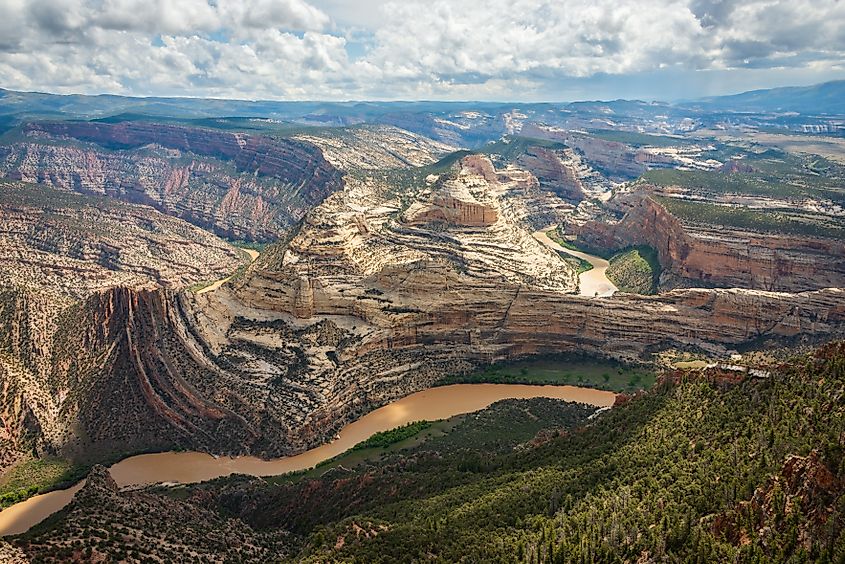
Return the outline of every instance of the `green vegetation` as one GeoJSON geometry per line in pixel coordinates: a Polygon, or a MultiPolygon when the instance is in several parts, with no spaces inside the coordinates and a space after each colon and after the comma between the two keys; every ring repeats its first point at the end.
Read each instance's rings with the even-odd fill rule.
{"type": "Polygon", "coordinates": [[[593,269],[593,265],[586,260],[579,257],[572,256],[567,254],[566,256],[561,257],[572,266],[576,273],[580,275],[581,273],[586,272],[593,269]]]}
{"type": "MultiPolygon", "coordinates": [[[[262,516],[255,526],[287,526],[310,531],[307,545],[298,558],[308,561],[390,562],[428,559],[436,561],[567,562],[634,562],[645,554],[654,562],[838,562],[845,558],[845,498],[841,480],[845,477],[845,461],[841,439],[845,417],[845,346],[838,345],[784,367],[768,379],[723,385],[692,376],[654,388],[651,392],[607,413],[577,432],[540,434],[532,447],[489,451],[471,435],[462,437],[460,449],[443,448],[453,433],[437,441],[438,456],[425,456],[425,446],[399,461],[392,459],[363,471],[278,491],[256,491],[247,506],[262,498],[269,511],[281,503],[286,509],[268,522],[262,516]],[[787,476],[784,461],[791,456],[804,456],[815,455],[791,466],[793,472],[809,464],[821,465],[795,477],[787,476]],[[289,508],[307,494],[318,496],[331,507],[289,508]],[[354,526],[372,526],[379,534],[355,537],[354,526]],[[755,495],[766,504],[758,512],[743,504],[755,495]]],[[[499,429],[507,429],[509,419],[501,419],[499,429]]]]}
{"type": "Polygon", "coordinates": [[[302,562],[505,562],[558,563],[637,562],[842,562],[845,557],[845,402],[845,341],[779,365],[769,378],[723,379],[695,371],[679,373],[593,419],[595,408],[548,399],[505,400],[477,413],[464,415],[442,432],[431,436],[432,427],[390,445],[380,455],[352,468],[339,466],[296,480],[232,477],[184,487],[166,500],[157,488],[145,493],[109,493],[107,499],[136,501],[102,504],[103,496],[89,496],[13,542],[28,554],[39,556],[67,546],[63,539],[73,539],[80,551],[92,546],[116,559],[138,551],[137,531],[148,531],[148,549],[164,538],[191,546],[207,535],[270,548],[279,560],[302,562]],[[161,524],[148,517],[155,507],[181,517],[161,524]],[[287,549],[271,541],[283,538],[287,549]]]}
{"type": "Polygon", "coordinates": [[[819,158],[803,160],[796,157],[770,158],[758,158],[745,158],[742,162],[754,167],[754,172],[730,174],[712,171],[666,169],[649,170],[641,176],[641,180],[660,186],[678,186],[709,194],[739,194],[765,196],[771,198],[817,198],[828,199],[840,203],[845,202],[845,192],[837,167],[827,167],[821,174],[818,168],[819,158]]]}
{"type": "Polygon", "coordinates": [[[493,143],[489,143],[480,148],[479,152],[490,155],[497,155],[510,162],[525,153],[532,147],[538,147],[555,150],[567,148],[564,143],[545,139],[509,135],[493,143]]]}
{"type": "Polygon", "coordinates": [[[417,168],[424,169],[424,176],[430,174],[441,174],[448,171],[458,162],[465,157],[476,153],[474,151],[466,150],[459,150],[448,154],[433,164],[417,168]]]}
{"type": "Polygon", "coordinates": [[[387,431],[377,432],[367,439],[355,445],[351,450],[361,450],[369,448],[385,448],[391,445],[410,438],[424,430],[429,429],[433,424],[429,421],[422,421],[412,422],[405,425],[387,431]]]}
{"type": "MultiPolygon", "coordinates": [[[[572,263],[578,274],[592,270],[593,266],[589,261],[572,255],[563,255],[564,260],[572,263]]],[[[548,237],[563,247],[572,250],[582,252],[586,252],[561,236],[560,231],[556,229],[547,232],[548,237]]],[[[591,255],[595,253],[587,253],[591,255]]]]}
{"type": "Polygon", "coordinates": [[[577,357],[552,357],[492,365],[471,374],[451,376],[438,382],[439,386],[460,383],[492,383],[554,385],[575,385],[619,392],[624,391],[634,391],[651,387],[656,380],[653,371],[643,368],[626,366],[610,361],[577,357]]]}
{"type": "Polygon", "coordinates": [[[656,250],[651,247],[647,246],[638,246],[618,253],[609,259],[610,265],[605,274],[617,287],[621,291],[642,294],[656,294],[661,269],[656,250]]]}
{"type": "Polygon", "coordinates": [[[759,210],[659,196],[653,198],[673,215],[681,219],[693,222],[789,235],[845,239],[845,226],[831,223],[829,217],[805,213],[796,213],[786,210],[759,210]]]}
{"type": "Polygon", "coordinates": [[[8,507],[39,493],[43,493],[57,488],[69,485],[83,478],[90,467],[74,465],[68,461],[56,458],[45,458],[43,459],[29,459],[18,463],[7,472],[0,483],[0,507],[8,507]]]}
{"type": "Polygon", "coordinates": [[[613,141],[622,143],[636,147],[648,146],[657,147],[670,147],[689,144],[694,142],[694,140],[678,137],[648,134],[636,132],[620,130],[601,129],[599,130],[589,130],[590,136],[609,141],[613,141]]]}
{"type": "Polygon", "coordinates": [[[262,242],[239,240],[226,240],[231,244],[236,247],[243,249],[246,249],[258,251],[259,253],[263,252],[268,245],[268,243],[262,242]]]}
{"type": "Polygon", "coordinates": [[[598,248],[594,248],[582,245],[578,245],[564,238],[559,229],[558,229],[547,232],[547,235],[553,240],[565,248],[583,253],[600,257],[608,260],[613,256],[613,252],[606,249],[598,248]]]}

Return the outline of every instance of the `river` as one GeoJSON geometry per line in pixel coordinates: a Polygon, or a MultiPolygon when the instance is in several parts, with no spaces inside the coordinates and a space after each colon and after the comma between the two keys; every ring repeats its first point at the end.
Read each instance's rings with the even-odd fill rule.
{"type": "Polygon", "coordinates": [[[581,296],[598,297],[612,296],[618,289],[606,276],[606,271],[609,266],[609,262],[603,258],[563,247],[548,236],[548,232],[556,228],[553,226],[534,233],[534,238],[551,249],[565,253],[587,261],[592,265],[593,269],[579,274],[579,291],[581,296]]]}
{"type": "MultiPolygon", "coordinates": [[[[310,468],[323,461],[342,453],[377,432],[384,431],[415,421],[444,419],[457,415],[480,410],[499,400],[544,397],[580,402],[599,407],[613,406],[616,395],[612,392],[569,386],[548,386],[505,384],[457,384],[433,388],[412,394],[373,411],[344,427],[333,441],[297,455],[269,460],[263,460],[252,456],[230,457],[217,457],[197,452],[170,452],[132,456],[117,463],[110,468],[111,475],[120,486],[168,482],[191,483],[238,473],[260,476],[276,475],[310,468]]],[[[69,503],[82,484],[80,483],[71,488],[35,496],[0,512],[0,536],[22,533],[69,503]]]]}

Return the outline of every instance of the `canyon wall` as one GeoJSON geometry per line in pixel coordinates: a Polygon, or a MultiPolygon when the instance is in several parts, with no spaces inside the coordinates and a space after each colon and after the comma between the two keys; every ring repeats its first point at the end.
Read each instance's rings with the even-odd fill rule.
{"type": "Polygon", "coordinates": [[[585,198],[584,187],[574,167],[564,162],[553,150],[536,146],[528,148],[526,153],[518,157],[516,163],[530,172],[538,179],[539,185],[545,189],[551,190],[567,201],[578,203],[585,198]]]}
{"type": "Polygon", "coordinates": [[[53,419],[45,412],[37,413],[45,452],[55,451],[71,457],[181,447],[223,453],[251,453],[274,457],[317,445],[346,423],[377,406],[429,386],[442,377],[491,362],[538,353],[586,352],[628,360],[670,347],[724,354],[733,349],[770,343],[820,342],[845,335],[845,291],[832,289],[796,295],[743,290],[681,289],[654,297],[627,295],[594,299],[475,280],[444,265],[428,264],[389,270],[362,280],[359,287],[332,288],[327,279],[283,281],[283,272],[257,273],[235,293],[225,289],[201,296],[158,290],[112,289],[88,300],[78,329],[67,333],[52,358],[62,361],[64,349],[76,351],[76,358],[53,378],[65,383],[66,398],[56,406],[53,419]],[[309,288],[308,309],[302,309],[302,288],[309,288]]]}
{"type": "Polygon", "coordinates": [[[615,250],[634,245],[649,245],[657,250],[664,273],[661,279],[661,288],[697,285],[724,287],[739,287],[775,291],[802,291],[833,287],[845,287],[845,242],[833,239],[803,237],[751,231],[719,226],[683,223],[647,195],[637,194],[617,198],[615,203],[625,216],[616,223],[591,221],[572,228],[580,243],[588,247],[615,250]]]}
{"type": "MultiPolygon", "coordinates": [[[[285,455],[316,445],[365,412],[405,394],[431,386],[445,376],[475,369],[478,365],[540,353],[584,352],[626,360],[639,360],[658,350],[673,348],[723,355],[746,347],[819,342],[845,336],[845,290],[835,288],[793,294],[740,289],[686,289],[653,296],[618,294],[609,298],[576,297],[576,272],[565,260],[532,237],[531,206],[541,192],[534,175],[510,166],[497,171],[489,159],[473,154],[443,174],[398,191],[392,186],[355,178],[309,213],[289,239],[267,248],[247,270],[216,291],[200,295],[140,286],[100,289],[45,321],[37,313],[44,303],[21,292],[0,303],[7,329],[0,334],[3,421],[10,439],[44,453],[89,460],[147,450],[185,448],[232,454],[285,455]],[[459,212],[445,221],[435,213],[446,202],[459,212]]],[[[629,202],[628,223],[660,234],[675,220],[647,202],[629,202]]],[[[592,230],[614,242],[623,235],[606,225],[592,230]]],[[[672,249],[672,242],[653,239],[654,247],[672,249]]]]}
{"type": "Polygon", "coordinates": [[[84,122],[45,122],[24,125],[24,141],[0,147],[0,173],[7,178],[45,184],[73,192],[106,195],[129,202],[146,204],[230,238],[257,240],[273,240],[302,217],[304,213],[342,186],[341,173],[324,159],[321,150],[308,142],[216,130],[140,122],[110,123],[84,122]]]}

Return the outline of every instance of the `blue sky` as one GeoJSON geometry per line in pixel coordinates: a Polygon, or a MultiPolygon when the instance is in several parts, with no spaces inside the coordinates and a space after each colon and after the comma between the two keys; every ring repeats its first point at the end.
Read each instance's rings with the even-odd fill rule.
{"type": "Polygon", "coordinates": [[[357,0],[0,0],[0,87],[57,92],[230,97],[253,99],[326,100],[407,99],[550,101],[621,98],[672,100],[786,85],[801,85],[845,78],[845,3],[837,0],[642,0],[471,0],[357,0]]]}

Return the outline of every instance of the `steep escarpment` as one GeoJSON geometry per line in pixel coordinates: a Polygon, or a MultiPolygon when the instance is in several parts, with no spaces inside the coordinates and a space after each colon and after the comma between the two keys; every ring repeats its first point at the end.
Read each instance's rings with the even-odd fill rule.
{"type": "Polygon", "coordinates": [[[106,195],[129,202],[146,204],[226,236],[242,239],[272,240],[302,217],[305,212],[341,187],[341,173],[323,158],[321,150],[308,142],[172,125],[141,122],[106,123],[86,122],[45,122],[23,126],[24,141],[0,147],[0,172],[8,178],[41,183],[80,193],[106,195]]]}
{"type": "MultiPolygon", "coordinates": [[[[113,199],[62,192],[47,186],[5,182],[0,185],[0,216],[4,220],[0,235],[0,421],[0,469],[4,469],[24,456],[57,453],[80,433],[79,409],[98,388],[94,376],[115,362],[116,340],[85,337],[107,326],[102,320],[89,318],[88,311],[102,309],[99,303],[91,304],[90,298],[119,286],[135,288],[152,287],[182,288],[228,275],[247,260],[243,252],[198,227],[145,206],[130,205],[113,199]]],[[[96,415],[98,407],[92,403],[92,413],[96,415]]]]}
{"type": "Polygon", "coordinates": [[[799,291],[845,286],[845,243],[836,239],[773,233],[682,221],[675,217],[653,198],[646,194],[639,193],[616,198],[614,203],[624,215],[617,223],[591,221],[573,228],[580,242],[589,247],[617,250],[633,245],[648,245],[657,250],[663,270],[661,288],[696,285],[748,288],[775,291],[799,291]]]}
{"type": "Polygon", "coordinates": [[[444,155],[456,150],[454,146],[438,142],[423,136],[395,127],[380,125],[370,125],[338,129],[317,130],[313,132],[297,134],[295,139],[304,141],[320,147],[327,160],[335,166],[344,171],[385,170],[430,165],[444,155]]]}
{"type": "Polygon", "coordinates": [[[563,142],[581,154],[587,162],[603,173],[612,178],[625,180],[635,178],[639,176],[653,165],[665,165],[674,162],[671,158],[666,156],[652,153],[640,148],[635,148],[620,142],[603,139],[581,133],[550,128],[532,124],[523,128],[522,135],[563,142]]]}
{"type": "Polygon", "coordinates": [[[462,160],[456,168],[398,195],[389,187],[355,180],[308,214],[296,234],[269,249],[232,284],[202,295],[151,287],[113,288],[96,292],[42,328],[21,302],[9,311],[28,321],[5,338],[12,362],[4,363],[9,391],[3,400],[9,421],[18,421],[15,436],[25,437],[40,452],[55,452],[75,459],[98,460],[122,453],[182,447],[216,452],[276,456],[299,451],[322,442],[346,422],[379,405],[485,363],[539,353],[586,352],[630,361],[669,347],[718,353],[769,343],[819,342],[845,333],[845,291],[832,289],[796,294],[740,290],[679,290],[650,297],[621,294],[612,298],[586,298],[565,293],[574,291],[575,273],[565,261],[534,239],[527,204],[538,190],[536,177],[513,167],[498,171],[487,158],[475,155],[462,160]]]}
{"type": "Polygon", "coordinates": [[[573,202],[579,202],[585,198],[584,185],[579,177],[578,170],[572,164],[565,162],[554,150],[533,146],[528,148],[526,153],[517,158],[517,162],[520,166],[524,167],[537,177],[541,187],[552,190],[566,200],[573,202]]]}
{"type": "MultiPolygon", "coordinates": [[[[513,272],[512,256],[523,251],[496,243],[521,232],[506,201],[521,189],[512,177],[510,182],[476,156],[455,174],[419,193],[420,201],[433,203],[437,191],[464,189],[476,200],[496,207],[497,219],[487,226],[456,222],[412,223],[413,205],[401,214],[383,202],[363,209],[352,185],[312,212],[292,239],[269,250],[233,285],[204,295],[174,294],[159,290],[114,290],[89,303],[87,326],[111,328],[99,345],[79,344],[80,348],[114,350],[112,362],[96,373],[94,398],[75,416],[85,424],[86,453],[102,445],[130,450],[176,445],[215,451],[279,455],[312,446],[364,411],[476,365],[538,353],[587,352],[631,361],[666,348],[706,351],[718,355],[749,346],[829,340],[845,333],[845,291],[834,289],[795,294],[742,290],[679,290],[652,297],[625,295],[596,299],[564,294],[561,279],[513,272]],[[114,420],[103,421],[94,406],[113,406],[114,420]]],[[[566,268],[562,259],[534,247],[535,270],[545,264],[566,268]]]]}
{"type": "Polygon", "coordinates": [[[96,290],[118,285],[130,285],[150,282],[167,287],[181,287],[222,277],[236,269],[244,260],[242,252],[219,238],[182,220],[171,217],[145,206],[132,206],[106,197],[71,194],[47,186],[3,181],[0,185],[0,216],[4,222],[0,234],[0,280],[7,286],[32,288],[52,296],[79,299],[96,290]]]}
{"type": "Polygon", "coordinates": [[[33,557],[90,552],[98,556],[119,558],[128,549],[172,560],[171,545],[196,559],[204,558],[210,545],[230,558],[263,563],[269,556],[255,548],[272,546],[274,559],[299,562],[412,560],[421,554],[451,563],[471,554],[481,561],[632,561],[833,562],[845,548],[843,452],[841,448],[844,347],[840,342],[787,362],[765,363],[762,377],[710,368],[667,372],[651,390],[621,401],[609,411],[547,399],[506,400],[481,411],[419,430],[411,442],[349,454],[313,471],[276,480],[235,476],[200,484],[119,491],[104,469],[98,467],[67,509],[25,536],[11,538],[1,553],[33,557]],[[286,538],[292,551],[277,543],[286,538]]]}

